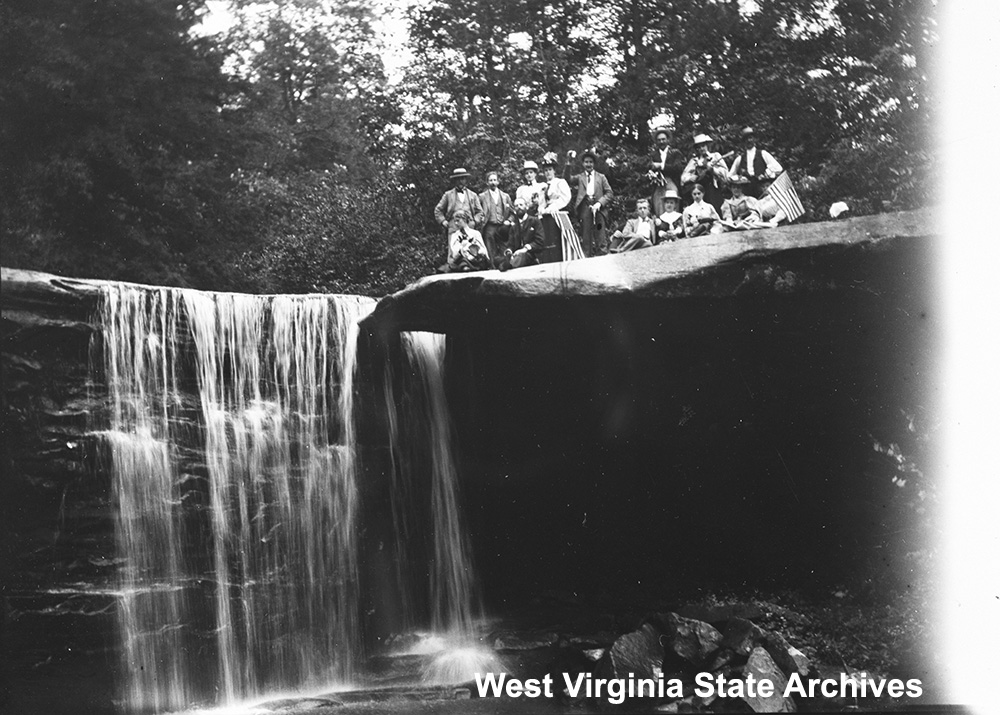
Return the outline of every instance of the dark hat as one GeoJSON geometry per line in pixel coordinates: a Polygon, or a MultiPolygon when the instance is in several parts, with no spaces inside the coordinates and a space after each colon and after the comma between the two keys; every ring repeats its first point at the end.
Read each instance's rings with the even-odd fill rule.
{"type": "Polygon", "coordinates": [[[730,177],[728,182],[731,184],[749,184],[750,182],[749,178],[742,175],[738,174],[730,177]]]}
{"type": "Polygon", "coordinates": [[[461,167],[454,169],[451,175],[452,180],[463,177],[468,178],[470,175],[464,168],[461,167]]]}
{"type": "Polygon", "coordinates": [[[547,152],[543,157],[540,163],[543,168],[548,166],[555,167],[557,164],[557,156],[555,152],[547,152]]]}
{"type": "Polygon", "coordinates": [[[467,221],[471,220],[471,215],[466,209],[460,209],[455,211],[452,215],[452,219],[463,218],[467,221]]]}

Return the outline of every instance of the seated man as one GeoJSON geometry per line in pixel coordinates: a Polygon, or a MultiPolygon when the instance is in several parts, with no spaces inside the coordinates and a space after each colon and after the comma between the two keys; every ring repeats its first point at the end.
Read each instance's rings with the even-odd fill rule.
{"type": "Polygon", "coordinates": [[[683,214],[679,211],[680,198],[676,191],[671,189],[666,191],[663,196],[664,211],[654,220],[658,228],[657,237],[657,243],[676,240],[684,236],[683,214]]]}
{"type": "Polygon", "coordinates": [[[760,220],[757,228],[770,228],[777,227],[779,223],[786,220],[787,216],[774,199],[766,191],[758,202],[758,209],[760,220]]]}
{"type": "Polygon", "coordinates": [[[617,231],[612,235],[610,253],[616,253],[645,248],[652,246],[656,237],[656,227],[654,219],[650,215],[650,208],[649,201],[641,198],[637,203],[637,217],[628,219],[623,230],[617,231]]]}
{"type": "Polygon", "coordinates": [[[736,175],[730,178],[732,197],[724,201],[721,213],[724,230],[746,230],[760,227],[761,221],[757,198],[744,194],[744,187],[750,182],[746,176],[736,175]]]}
{"type": "Polygon", "coordinates": [[[495,260],[496,267],[502,271],[536,264],[540,262],[540,257],[546,245],[540,218],[528,212],[528,204],[525,198],[516,198],[513,207],[515,217],[514,224],[510,229],[509,249],[495,260]]]}
{"type": "Polygon", "coordinates": [[[449,272],[465,272],[486,269],[490,267],[486,246],[479,231],[468,227],[471,215],[463,210],[458,210],[453,216],[456,228],[450,239],[448,266],[449,272]]]}
{"type": "Polygon", "coordinates": [[[705,201],[705,192],[700,184],[694,184],[691,193],[693,203],[686,207],[683,212],[683,220],[686,237],[693,237],[705,235],[711,232],[719,222],[720,218],[714,206],[705,201]]]}

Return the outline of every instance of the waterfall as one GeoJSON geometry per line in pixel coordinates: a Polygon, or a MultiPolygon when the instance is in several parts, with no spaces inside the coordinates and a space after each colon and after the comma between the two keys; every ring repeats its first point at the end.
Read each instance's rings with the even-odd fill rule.
{"type": "MultiPolygon", "coordinates": [[[[442,650],[423,674],[427,684],[445,684],[469,681],[476,672],[502,672],[503,668],[490,649],[480,646],[476,618],[482,610],[477,600],[471,549],[460,509],[458,464],[453,449],[453,427],[445,390],[444,362],[446,347],[445,335],[422,332],[403,332],[400,337],[405,373],[396,381],[388,368],[383,380],[384,395],[393,468],[391,496],[396,542],[396,564],[431,563],[426,585],[433,639],[442,650]],[[417,550],[417,525],[431,525],[427,559],[417,550]],[[430,493],[425,515],[415,507],[425,492],[430,493]]],[[[396,578],[405,586],[401,601],[413,609],[414,573],[402,571],[396,578]]],[[[408,619],[409,626],[418,625],[421,619],[411,612],[408,619]]]]}
{"type": "Polygon", "coordinates": [[[117,506],[116,543],[121,558],[119,625],[123,652],[124,696],[128,709],[161,711],[187,706],[199,699],[228,704],[271,691],[327,686],[348,681],[355,671],[360,638],[358,616],[357,469],[352,407],[358,321],[374,308],[373,300],[350,296],[255,296],[111,285],[104,287],[100,312],[104,371],[110,399],[109,429],[103,432],[111,460],[111,478],[117,506]]]}

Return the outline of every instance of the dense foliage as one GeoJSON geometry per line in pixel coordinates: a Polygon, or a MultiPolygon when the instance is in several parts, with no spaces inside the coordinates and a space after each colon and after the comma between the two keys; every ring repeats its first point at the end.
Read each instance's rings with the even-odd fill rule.
{"type": "Polygon", "coordinates": [[[429,272],[443,257],[444,243],[430,216],[452,166],[465,165],[478,179],[494,168],[512,190],[523,159],[596,145],[619,199],[612,215],[622,219],[632,199],[649,189],[642,178],[652,119],[666,117],[683,147],[697,131],[714,134],[723,153],[733,147],[740,128],[749,123],[797,179],[810,219],[821,219],[831,201],[846,200],[856,214],[915,207],[928,201],[928,177],[935,162],[927,143],[934,107],[928,80],[936,39],[933,0],[505,0],[426,0],[402,10],[392,2],[287,0],[279,5],[230,0],[231,29],[206,37],[198,28],[208,9],[205,0],[118,0],[82,4],[73,0],[7,0],[0,9],[0,230],[4,264],[74,275],[235,290],[360,292],[379,296],[429,272]],[[405,26],[406,63],[388,72],[381,58],[405,26]]]}

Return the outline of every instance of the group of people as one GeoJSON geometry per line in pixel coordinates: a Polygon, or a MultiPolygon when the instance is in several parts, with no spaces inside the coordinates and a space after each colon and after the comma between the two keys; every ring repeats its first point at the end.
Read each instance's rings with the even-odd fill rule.
{"type": "Polygon", "coordinates": [[[577,152],[568,151],[561,176],[557,176],[557,156],[547,152],[540,164],[527,160],[521,168],[522,182],[512,197],[499,187],[499,174],[491,171],[486,178],[486,189],[479,194],[468,188],[469,174],[463,167],[452,171],[453,186],[437,203],[433,214],[448,236],[448,258],[442,272],[511,268],[638,249],[677,239],[727,231],[772,227],[790,218],[770,190],[770,183],[782,173],[782,167],[770,153],[757,145],[753,129],[748,127],[741,132],[742,148],[724,156],[712,150],[713,139],[704,133],[694,136],[694,155],[688,158],[672,145],[672,133],[667,129],[658,129],[647,175],[654,187],[651,197],[636,200],[636,217],[630,218],[620,230],[609,232],[608,208],[614,193],[606,176],[595,169],[597,158],[595,151],[585,151],[581,157],[582,171],[574,174],[570,169],[577,152]]]}

